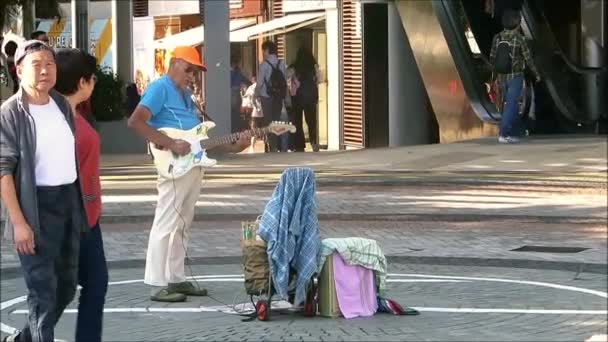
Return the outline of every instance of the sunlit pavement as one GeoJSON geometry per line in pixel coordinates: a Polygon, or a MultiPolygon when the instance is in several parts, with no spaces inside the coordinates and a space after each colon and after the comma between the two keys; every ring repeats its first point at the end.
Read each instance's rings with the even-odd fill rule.
{"type": "MultiPolygon", "coordinates": [[[[214,299],[207,298],[174,305],[152,305],[141,282],[149,229],[156,201],[155,173],[150,160],[144,156],[103,156],[104,216],[101,223],[112,283],[109,291],[104,336],[107,341],[230,340],[426,340],[536,340],[581,340],[606,332],[606,268],[607,248],[606,137],[535,138],[521,145],[503,146],[490,139],[454,144],[340,152],[255,154],[219,157],[219,166],[208,171],[197,207],[188,253],[195,276],[209,288],[214,299]],[[278,314],[272,322],[240,322],[240,318],[226,311],[225,305],[245,300],[241,278],[239,237],[240,221],[260,215],[283,169],[290,166],[314,167],[317,179],[317,208],[323,237],[361,236],[378,240],[389,259],[390,285],[388,296],[422,311],[421,317],[376,316],[370,319],[351,320],[302,317],[295,313],[278,314]]],[[[25,294],[15,253],[2,245],[2,332],[23,324],[25,304],[19,298],[25,294]]],[[[72,340],[75,315],[71,310],[61,319],[57,337],[72,340]]]]}

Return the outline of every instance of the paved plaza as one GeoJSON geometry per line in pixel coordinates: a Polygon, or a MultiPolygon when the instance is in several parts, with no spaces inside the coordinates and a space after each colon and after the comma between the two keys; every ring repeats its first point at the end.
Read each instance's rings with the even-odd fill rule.
{"type": "MultiPolygon", "coordinates": [[[[549,341],[582,341],[594,334],[607,333],[607,232],[606,139],[580,137],[572,139],[536,139],[519,146],[497,146],[493,141],[484,140],[455,144],[361,151],[230,156],[222,159],[219,167],[209,170],[197,208],[188,248],[189,274],[210,291],[210,297],[189,299],[183,304],[161,304],[148,301],[149,291],[142,282],[147,240],[156,201],[154,170],[149,160],[141,156],[103,156],[104,214],[102,226],[110,276],[104,324],[104,341],[549,341]],[[317,177],[317,202],[322,238],[359,236],[377,240],[389,260],[388,297],[422,312],[420,316],[394,316],[382,313],[371,318],[350,320],[303,316],[278,301],[270,322],[242,322],[236,311],[247,310],[248,298],[244,292],[240,254],[240,221],[253,219],[262,213],[282,169],[294,165],[314,167],[317,177]]],[[[23,324],[26,314],[25,289],[14,251],[3,242],[1,250],[2,273],[0,307],[2,336],[23,324]]],[[[62,318],[57,328],[58,339],[73,340],[75,321],[75,301],[62,318]]]]}

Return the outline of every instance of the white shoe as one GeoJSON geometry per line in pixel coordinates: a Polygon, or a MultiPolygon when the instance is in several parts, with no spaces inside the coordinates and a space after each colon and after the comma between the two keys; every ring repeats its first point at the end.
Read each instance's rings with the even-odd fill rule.
{"type": "Polygon", "coordinates": [[[504,144],[511,144],[518,143],[519,141],[519,139],[515,137],[509,137],[511,136],[504,137],[500,136],[498,139],[498,142],[504,144]]]}

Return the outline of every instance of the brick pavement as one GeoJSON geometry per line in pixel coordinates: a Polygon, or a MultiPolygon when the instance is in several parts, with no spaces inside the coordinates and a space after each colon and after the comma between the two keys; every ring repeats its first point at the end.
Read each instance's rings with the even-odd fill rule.
{"type": "MultiPolygon", "coordinates": [[[[512,145],[499,145],[494,137],[455,143],[355,150],[314,153],[245,154],[220,156],[218,166],[213,169],[223,170],[279,170],[287,166],[309,166],[319,170],[331,169],[376,171],[381,170],[404,171],[478,171],[513,172],[555,172],[559,173],[604,172],[608,169],[606,152],[608,145],[606,136],[595,136],[568,135],[560,136],[533,137],[522,144],[512,145]]],[[[150,164],[150,160],[144,155],[103,155],[103,165],[108,166],[141,165],[150,164]]]]}
{"type": "MultiPolygon", "coordinates": [[[[348,187],[319,186],[317,190],[317,205],[319,215],[365,213],[378,215],[401,214],[459,214],[492,216],[497,215],[547,217],[571,217],[605,219],[607,202],[605,189],[595,189],[591,191],[574,191],[555,188],[538,189],[533,191],[479,185],[454,187],[438,186],[381,186],[364,188],[356,185],[348,187]]],[[[257,215],[261,214],[272,193],[273,184],[262,188],[250,188],[237,186],[220,189],[204,187],[197,205],[197,215],[220,215],[236,214],[257,215]]],[[[123,222],[131,217],[153,216],[157,197],[153,188],[138,194],[131,194],[127,191],[117,194],[104,195],[104,218],[109,222],[123,222]]]]}
{"type": "MultiPolygon", "coordinates": [[[[607,229],[605,224],[570,221],[548,222],[532,219],[503,219],[489,218],[481,220],[446,220],[424,217],[398,217],[395,221],[373,220],[321,221],[321,233],[324,238],[358,236],[377,240],[381,245],[386,255],[419,258],[429,257],[450,259],[459,258],[548,261],[570,263],[606,264],[607,254],[607,229]],[[510,251],[525,245],[575,247],[590,248],[582,252],[570,254],[510,251]]],[[[194,223],[188,247],[188,254],[191,258],[214,257],[240,257],[240,221],[210,221],[194,223]]],[[[107,224],[103,226],[104,241],[107,259],[111,261],[132,260],[145,260],[148,236],[151,223],[147,222],[127,224],[107,224]]],[[[2,248],[2,269],[18,266],[18,259],[11,248],[2,248]]]]}
{"type": "MultiPolygon", "coordinates": [[[[322,318],[306,318],[296,314],[275,311],[271,322],[241,322],[238,316],[217,312],[167,312],[167,310],[180,310],[223,307],[216,300],[229,304],[237,296],[237,302],[245,301],[242,280],[237,278],[211,279],[202,283],[214,298],[190,298],[187,303],[171,304],[152,303],[148,300],[146,287],[136,280],[142,278],[144,272],[141,268],[111,271],[111,281],[135,280],[134,284],[110,285],[106,309],[143,310],[145,312],[107,312],[104,321],[104,339],[108,341],[366,341],[374,340],[393,341],[582,341],[592,335],[606,332],[606,301],[600,294],[581,293],[572,288],[606,291],[606,275],[584,274],[577,280],[573,280],[570,272],[520,269],[398,264],[392,263],[390,267],[391,276],[387,296],[407,306],[420,308],[421,316],[395,316],[379,314],[371,318],[350,320],[322,318]],[[519,281],[529,281],[555,284],[561,288],[533,285],[519,281]],[[469,309],[485,309],[491,312],[471,313],[469,309]],[[494,309],[518,310],[513,313],[499,312],[494,309]],[[438,279],[436,275],[461,278],[438,279]],[[465,312],[445,312],[447,308],[465,312]],[[504,281],[488,281],[497,278],[504,281]],[[561,310],[551,312],[543,310],[561,310]]],[[[25,303],[19,303],[2,311],[2,322],[10,326],[21,326],[24,318],[25,303]]],[[[240,274],[240,265],[194,266],[195,275],[240,274]]],[[[2,302],[23,295],[21,278],[2,282],[2,302]]],[[[62,317],[57,329],[57,338],[72,339],[75,316],[72,310],[62,317]]]]}

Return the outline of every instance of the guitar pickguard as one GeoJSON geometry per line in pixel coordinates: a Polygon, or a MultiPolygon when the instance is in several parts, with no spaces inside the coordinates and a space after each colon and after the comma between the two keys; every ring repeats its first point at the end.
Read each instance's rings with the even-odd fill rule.
{"type": "Polygon", "coordinates": [[[169,178],[179,178],[186,174],[194,167],[201,167],[206,168],[215,166],[217,161],[208,157],[206,151],[201,146],[200,141],[208,139],[207,131],[214,126],[212,122],[205,122],[187,131],[167,128],[159,130],[162,133],[169,136],[174,139],[179,139],[189,142],[191,146],[191,152],[183,156],[178,155],[169,150],[153,144],[150,146],[158,172],[162,177],[169,178]]]}

